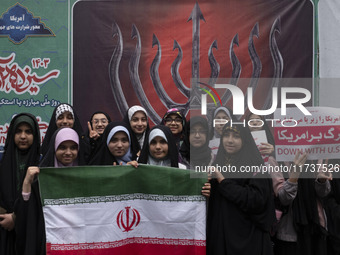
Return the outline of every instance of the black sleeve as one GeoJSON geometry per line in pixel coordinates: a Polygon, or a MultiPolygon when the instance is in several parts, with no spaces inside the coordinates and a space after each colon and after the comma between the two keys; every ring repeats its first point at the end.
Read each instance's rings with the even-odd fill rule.
{"type": "Polygon", "coordinates": [[[42,206],[40,200],[38,181],[32,182],[32,189],[29,201],[23,201],[22,195],[20,195],[16,202],[14,210],[16,215],[15,229],[16,233],[16,244],[17,254],[27,255],[34,254],[41,255],[46,254],[46,240],[44,219],[43,215],[42,206]]]}
{"type": "Polygon", "coordinates": [[[247,214],[258,227],[265,231],[269,231],[271,227],[275,220],[274,191],[273,193],[272,182],[270,178],[253,178],[245,180],[238,182],[237,180],[229,179],[224,179],[218,186],[218,190],[223,197],[229,201],[234,204],[242,211],[247,214]]]}
{"type": "Polygon", "coordinates": [[[250,179],[243,185],[235,180],[231,179],[224,179],[218,186],[219,191],[226,199],[235,204],[243,211],[247,213],[258,213],[262,211],[265,207],[269,199],[271,192],[268,184],[268,180],[264,179],[255,179],[250,179]]]}

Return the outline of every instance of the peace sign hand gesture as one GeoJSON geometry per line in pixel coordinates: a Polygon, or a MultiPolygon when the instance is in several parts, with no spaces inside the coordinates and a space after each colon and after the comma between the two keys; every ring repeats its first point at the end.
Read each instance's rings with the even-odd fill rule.
{"type": "Polygon", "coordinates": [[[93,130],[93,129],[89,121],[88,121],[87,125],[88,123],[89,137],[92,139],[97,140],[100,136],[100,135],[97,131],[93,130]]]}

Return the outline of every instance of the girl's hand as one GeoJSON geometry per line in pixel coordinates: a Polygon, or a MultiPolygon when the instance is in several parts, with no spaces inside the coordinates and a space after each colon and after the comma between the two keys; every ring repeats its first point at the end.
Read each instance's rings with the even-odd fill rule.
{"type": "Polygon", "coordinates": [[[136,161],[131,161],[127,163],[127,165],[131,165],[136,168],[138,167],[138,162],[136,161]]]}
{"type": "Polygon", "coordinates": [[[92,139],[96,140],[100,137],[100,133],[99,135],[98,132],[92,129],[90,122],[88,121],[87,125],[88,123],[89,137],[92,139]]]}
{"type": "Polygon", "coordinates": [[[201,193],[202,195],[208,198],[209,196],[210,198],[211,184],[208,182],[206,182],[202,188],[201,193]]]}
{"type": "Polygon", "coordinates": [[[295,156],[293,163],[296,166],[291,168],[291,170],[293,171],[289,172],[289,181],[295,183],[297,182],[300,174],[301,173],[305,163],[307,159],[307,153],[302,153],[299,151],[298,151],[295,156]]]}
{"type": "Polygon", "coordinates": [[[31,191],[31,185],[36,175],[37,176],[40,172],[40,171],[39,167],[34,166],[30,166],[27,170],[25,178],[23,184],[22,191],[26,193],[30,193],[31,191]]]}
{"type": "Polygon", "coordinates": [[[14,216],[14,213],[8,213],[6,214],[0,214],[0,226],[6,230],[9,231],[13,230],[15,225],[13,214],[14,216]]]}
{"type": "Polygon", "coordinates": [[[268,143],[260,143],[262,144],[258,147],[261,154],[266,155],[271,155],[274,151],[274,146],[272,144],[268,143]]]}
{"type": "Polygon", "coordinates": [[[324,183],[328,180],[332,180],[332,173],[333,169],[327,167],[328,165],[328,160],[327,158],[323,164],[323,159],[319,159],[318,161],[318,165],[323,167],[320,168],[322,169],[318,169],[317,179],[320,183],[324,183]]]}
{"type": "Polygon", "coordinates": [[[211,173],[212,178],[216,178],[219,183],[223,180],[225,179],[225,178],[219,170],[212,166],[210,166],[208,167],[209,171],[210,175],[211,173]]]}

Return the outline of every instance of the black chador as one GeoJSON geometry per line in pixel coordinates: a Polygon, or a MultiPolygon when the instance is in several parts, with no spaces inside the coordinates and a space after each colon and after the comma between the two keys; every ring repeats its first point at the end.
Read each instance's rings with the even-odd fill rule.
{"type": "MultiPolygon", "coordinates": [[[[237,255],[242,254],[263,255],[272,254],[272,248],[269,231],[274,221],[275,215],[273,197],[272,182],[270,176],[265,176],[261,173],[245,173],[236,176],[231,173],[223,173],[224,180],[211,179],[212,187],[208,208],[207,231],[207,254],[212,255],[237,255]]],[[[240,125],[233,125],[231,128],[227,123],[223,130],[219,148],[214,165],[224,166],[228,165],[235,166],[238,171],[242,167],[264,164],[261,156],[248,129],[240,125]],[[227,152],[228,147],[233,149],[234,144],[229,144],[225,146],[225,137],[230,137],[231,133],[241,139],[241,149],[227,152]]]]}

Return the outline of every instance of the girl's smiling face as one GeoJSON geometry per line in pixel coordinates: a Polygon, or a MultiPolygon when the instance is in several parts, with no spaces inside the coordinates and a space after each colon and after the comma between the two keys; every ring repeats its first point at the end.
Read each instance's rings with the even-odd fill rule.
{"type": "Polygon", "coordinates": [[[174,135],[179,134],[182,132],[183,128],[183,119],[176,114],[170,114],[170,115],[166,117],[165,122],[165,126],[169,127],[171,131],[174,135]]]}
{"type": "Polygon", "coordinates": [[[227,131],[223,136],[222,140],[225,151],[229,154],[234,154],[240,151],[242,147],[242,139],[239,133],[232,131],[227,131]]]}
{"type": "Polygon", "coordinates": [[[65,127],[73,128],[74,123],[74,119],[72,113],[68,111],[64,111],[66,112],[61,113],[58,117],[56,121],[56,124],[58,128],[65,127]]]}
{"type": "Polygon", "coordinates": [[[99,134],[103,134],[104,131],[106,127],[109,123],[107,117],[103,114],[101,113],[97,113],[99,114],[95,114],[92,119],[92,126],[93,130],[97,132],[99,134]]]}
{"type": "Polygon", "coordinates": [[[138,112],[134,113],[131,119],[130,124],[132,131],[136,134],[143,134],[145,131],[147,127],[147,118],[144,112],[140,111],[136,111],[138,112]]]}
{"type": "Polygon", "coordinates": [[[152,157],[156,159],[161,159],[165,158],[168,154],[168,144],[165,139],[159,136],[157,136],[151,140],[149,146],[149,150],[152,157]]]}
{"type": "Polygon", "coordinates": [[[58,146],[58,147],[55,153],[56,158],[61,164],[65,165],[65,166],[70,164],[77,158],[78,152],[78,145],[74,141],[68,140],[63,142],[58,146]]]}

